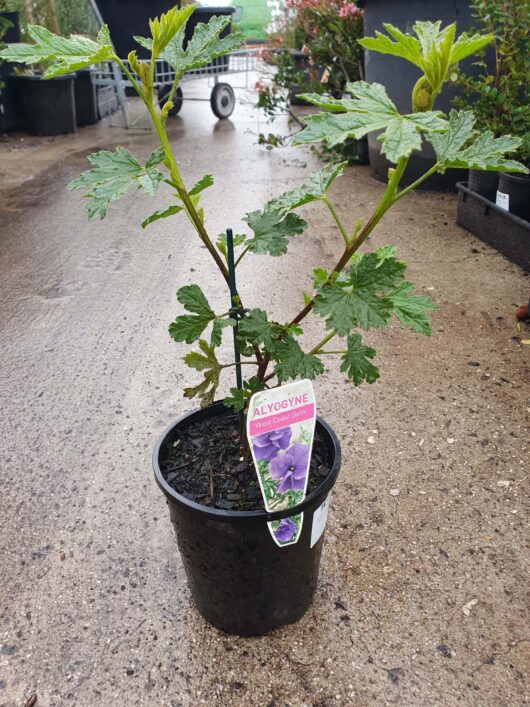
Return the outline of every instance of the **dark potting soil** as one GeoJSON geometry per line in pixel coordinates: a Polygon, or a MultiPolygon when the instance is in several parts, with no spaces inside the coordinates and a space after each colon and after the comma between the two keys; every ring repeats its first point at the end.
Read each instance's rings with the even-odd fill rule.
{"type": "MultiPolygon", "coordinates": [[[[178,431],[174,441],[168,444],[161,455],[160,466],[164,478],[171,487],[185,497],[202,505],[226,510],[245,511],[264,509],[261,491],[252,459],[241,461],[240,437],[238,429],[239,417],[227,409],[223,414],[191,425],[178,431]]],[[[307,495],[317,488],[330,472],[332,461],[328,448],[316,429],[314,438],[307,490],[307,495]]]]}

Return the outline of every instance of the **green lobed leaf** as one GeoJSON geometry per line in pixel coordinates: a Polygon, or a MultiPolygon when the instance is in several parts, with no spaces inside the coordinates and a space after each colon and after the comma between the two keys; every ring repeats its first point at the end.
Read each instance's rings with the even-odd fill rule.
{"type": "Polygon", "coordinates": [[[371,131],[385,128],[387,123],[386,119],[376,123],[367,114],[347,113],[335,114],[322,113],[304,116],[305,128],[296,134],[293,139],[293,145],[299,145],[325,141],[331,148],[344,142],[349,138],[359,139],[371,131]]]}
{"type": "Polygon", "coordinates": [[[44,74],[44,78],[51,78],[87,67],[110,59],[114,56],[114,52],[107,25],[103,25],[99,32],[95,41],[80,35],[72,35],[68,38],[58,36],[43,27],[35,25],[28,25],[27,31],[34,43],[8,44],[6,48],[0,51],[0,58],[12,62],[23,63],[28,65],[52,62],[44,74]]]}
{"type": "Polygon", "coordinates": [[[400,30],[389,23],[383,23],[384,28],[390,37],[378,31],[375,32],[375,37],[365,37],[358,40],[359,44],[366,49],[402,58],[414,64],[422,69],[422,55],[420,43],[417,39],[409,34],[402,33],[400,30]]]}
{"type": "Polygon", "coordinates": [[[268,210],[276,212],[280,214],[285,214],[303,205],[319,200],[324,199],[328,190],[337,177],[341,175],[347,162],[334,163],[327,165],[322,169],[312,174],[304,184],[279,196],[274,198],[267,203],[264,210],[268,210]]]}
{"type": "Polygon", "coordinates": [[[230,17],[213,16],[207,24],[201,23],[197,24],[192,38],[184,50],[183,46],[185,37],[185,27],[180,28],[161,55],[173,68],[179,76],[188,71],[200,68],[208,64],[216,58],[240,47],[243,41],[243,36],[237,32],[233,32],[222,38],[219,35],[231,21],[230,17]]]}
{"type": "Polygon", "coordinates": [[[169,329],[170,336],[178,343],[183,342],[191,344],[200,339],[203,332],[212,320],[211,318],[203,315],[180,315],[170,324],[169,329]]]}
{"type": "Polygon", "coordinates": [[[193,343],[199,339],[206,328],[211,321],[215,320],[216,316],[209,304],[207,299],[201,289],[198,285],[188,285],[180,288],[177,292],[177,299],[191,315],[180,315],[176,319],[169,327],[169,332],[172,338],[178,342],[185,342],[189,344],[193,343]]]}
{"type": "Polygon", "coordinates": [[[477,34],[470,36],[464,33],[455,40],[456,24],[451,24],[442,29],[441,22],[417,21],[413,27],[416,37],[402,31],[387,22],[383,24],[386,34],[376,31],[375,37],[366,37],[358,40],[360,45],[369,50],[392,55],[407,60],[419,68],[424,74],[433,90],[438,93],[450,70],[456,67],[461,60],[477,52],[493,40],[493,35],[481,35],[477,34]]]}
{"type": "MultiPolygon", "coordinates": [[[[220,233],[216,241],[217,247],[226,259],[227,256],[227,237],[226,233],[220,233]]],[[[233,242],[234,248],[244,244],[246,242],[247,236],[244,234],[233,234],[233,242]]]]}
{"type": "Polygon", "coordinates": [[[257,308],[255,308],[246,313],[239,323],[239,335],[244,341],[248,341],[251,345],[264,346],[269,351],[273,349],[275,343],[282,334],[284,330],[280,325],[274,322],[269,322],[265,311],[257,308]]]}
{"type": "Polygon", "coordinates": [[[195,9],[196,5],[191,4],[180,9],[177,5],[165,13],[161,14],[159,18],[149,20],[149,24],[152,37],[152,52],[153,59],[156,59],[174,37],[179,30],[183,29],[189,18],[195,9]]]}
{"type": "Polygon", "coordinates": [[[214,184],[213,175],[205,175],[189,190],[188,194],[191,196],[196,196],[206,189],[214,184]]]}
{"type": "Polygon", "coordinates": [[[495,36],[491,35],[483,35],[479,34],[469,35],[466,33],[462,33],[453,45],[451,55],[451,64],[455,65],[465,58],[476,53],[492,42],[495,36]]]}
{"type": "Polygon", "coordinates": [[[284,382],[289,379],[304,378],[312,380],[325,371],[321,360],[314,355],[304,353],[297,341],[290,336],[285,339],[277,343],[274,348],[274,359],[278,362],[275,371],[277,377],[280,382],[284,382]]]}
{"type": "Polygon", "coordinates": [[[346,112],[348,105],[355,108],[356,104],[352,99],[347,98],[337,99],[323,94],[311,93],[303,93],[296,96],[304,101],[322,109],[331,112],[342,113],[346,112]]]}
{"type": "Polygon", "coordinates": [[[509,136],[494,137],[490,130],[479,134],[474,129],[475,118],[472,111],[457,111],[453,109],[450,114],[447,133],[431,135],[429,139],[436,153],[439,164],[444,168],[471,168],[492,171],[501,170],[511,172],[528,173],[528,169],[522,164],[514,160],[506,159],[505,155],[516,151],[521,143],[520,138],[509,136]]]}
{"type": "Polygon", "coordinates": [[[230,390],[230,395],[225,397],[224,401],[224,405],[238,412],[242,412],[245,408],[248,400],[248,398],[244,390],[233,387],[230,390]]]}
{"type": "Polygon", "coordinates": [[[209,317],[212,319],[216,317],[210,306],[207,299],[202,290],[197,284],[182,286],[177,292],[177,298],[187,311],[209,317]]]}
{"type": "Polygon", "coordinates": [[[313,285],[314,289],[318,291],[327,283],[328,279],[328,274],[325,269],[321,268],[313,269],[310,275],[313,285]]]}
{"type": "Polygon", "coordinates": [[[265,389],[266,385],[255,376],[243,382],[243,389],[231,388],[230,391],[231,395],[226,397],[224,401],[224,405],[238,411],[243,411],[245,408],[251,396],[255,393],[265,389]]]}
{"type": "Polygon", "coordinates": [[[191,352],[184,357],[185,364],[196,370],[203,372],[204,379],[197,385],[183,389],[185,397],[190,398],[199,397],[201,400],[201,406],[204,407],[213,403],[214,399],[219,383],[219,377],[222,369],[215,355],[214,347],[209,346],[207,342],[201,339],[199,342],[199,347],[202,353],[196,352],[191,352]]]}
{"type": "Polygon", "coordinates": [[[414,331],[429,336],[431,335],[430,321],[428,313],[436,310],[437,308],[433,301],[429,297],[422,295],[413,295],[414,286],[411,282],[404,281],[394,290],[387,294],[392,306],[392,312],[403,325],[409,327],[414,331]]]}
{"type": "MultiPolygon", "coordinates": [[[[390,161],[397,162],[400,158],[410,155],[412,151],[421,148],[422,133],[428,133],[447,130],[447,124],[441,112],[429,111],[400,115],[381,84],[360,81],[346,85],[347,89],[355,98],[335,99],[329,104],[334,112],[322,113],[305,117],[306,128],[296,135],[293,142],[297,144],[305,144],[324,140],[331,146],[337,145],[349,138],[359,139],[369,132],[377,130],[385,130],[379,138],[382,142],[382,149],[390,161]],[[344,109],[342,113],[338,113],[339,109],[344,109]]],[[[314,98],[314,94],[304,94],[304,97],[319,105],[326,105],[314,98]]]]}
{"type": "Polygon", "coordinates": [[[351,334],[347,340],[347,351],[341,358],[342,361],[340,371],[346,373],[356,386],[360,385],[364,380],[368,383],[374,383],[380,376],[378,368],[371,362],[376,353],[374,349],[364,345],[361,334],[351,334]]]}
{"type": "Polygon", "coordinates": [[[355,257],[346,277],[323,289],[317,295],[315,301],[315,311],[326,319],[326,325],[329,330],[334,330],[341,336],[346,336],[354,327],[360,327],[366,330],[376,327],[385,328],[392,314],[392,303],[386,295],[389,290],[393,288],[402,280],[405,267],[404,263],[389,255],[389,249],[385,248],[355,257]]]}
{"type": "Polygon", "coordinates": [[[211,337],[210,342],[211,346],[216,347],[220,346],[222,341],[222,336],[223,330],[227,327],[231,327],[235,326],[235,320],[231,318],[223,318],[214,320],[211,333],[211,337]]]}
{"type": "Polygon", "coordinates": [[[166,218],[182,211],[184,207],[177,205],[173,205],[162,211],[157,211],[152,214],[142,222],[141,226],[145,229],[149,225],[154,222],[158,220],[166,218]]]}
{"type": "Polygon", "coordinates": [[[250,212],[244,219],[255,234],[246,241],[248,249],[256,254],[263,254],[267,253],[273,256],[279,256],[287,252],[288,246],[288,238],[303,233],[308,224],[298,216],[292,213],[285,215],[272,211],[265,210],[250,212]]]}
{"type": "Polygon", "coordinates": [[[131,185],[133,185],[149,194],[154,194],[164,175],[154,166],[163,160],[163,152],[160,147],[152,153],[146,165],[142,166],[132,155],[128,150],[118,147],[114,153],[109,151],[103,150],[89,156],[88,160],[94,165],[92,169],[80,175],[67,185],[69,190],[80,189],[87,189],[86,196],[88,200],[86,207],[89,219],[104,218],[110,203],[126,195],[131,185]]]}
{"type": "Polygon", "coordinates": [[[454,39],[456,28],[454,23],[449,25],[442,30],[441,27],[441,21],[433,22],[416,22],[414,26],[414,30],[418,37],[422,51],[423,59],[423,70],[427,79],[434,90],[438,92],[446,78],[451,62],[451,50],[454,39]]]}

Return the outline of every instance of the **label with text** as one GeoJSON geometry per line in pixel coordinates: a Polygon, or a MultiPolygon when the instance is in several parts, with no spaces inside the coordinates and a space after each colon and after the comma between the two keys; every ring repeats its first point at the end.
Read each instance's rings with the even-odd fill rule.
{"type": "Polygon", "coordinates": [[[496,205],[500,208],[506,211],[509,211],[509,195],[499,191],[497,191],[496,196],[496,205]]]}
{"type": "Polygon", "coordinates": [[[329,506],[330,495],[329,493],[325,500],[315,511],[313,515],[310,546],[311,548],[318,542],[324,531],[326,525],[329,506]]]}
{"type": "MultiPolygon", "coordinates": [[[[316,418],[316,406],[313,388],[310,380],[303,380],[272,389],[258,392],[250,400],[247,421],[247,434],[266,509],[270,512],[288,509],[297,505],[304,499],[306,493],[316,418]]],[[[277,545],[282,546],[297,543],[302,530],[304,513],[268,523],[271,534],[277,545]]]]}

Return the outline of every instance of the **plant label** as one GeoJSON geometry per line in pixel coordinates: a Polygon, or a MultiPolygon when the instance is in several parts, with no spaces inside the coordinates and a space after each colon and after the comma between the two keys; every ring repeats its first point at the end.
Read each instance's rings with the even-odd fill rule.
{"type": "Polygon", "coordinates": [[[310,547],[312,548],[318,541],[324,531],[326,525],[329,506],[330,495],[329,493],[325,500],[314,512],[312,526],[310,547]]]}
{"type": "MultiPolygon", "coordinates": [[[[303,380],[254,394],[250,400],[247,421],[247,434],[266,509],[270,512],[288,509],[300,503],[306,494],[316,419],[316,406],[313,388],[310,380],[303,380]]],[[[303,524],[303,513],[268,523],[271,534],[277,545],[282,546],[296,543],[300,536],[303,524]]]]}
{"type": "Polygon", "coordinates": [[[497,191],[496,196],[496,205],[500,208],[506,211],[509,211],[509,195],[499,191],[497,191]]]}

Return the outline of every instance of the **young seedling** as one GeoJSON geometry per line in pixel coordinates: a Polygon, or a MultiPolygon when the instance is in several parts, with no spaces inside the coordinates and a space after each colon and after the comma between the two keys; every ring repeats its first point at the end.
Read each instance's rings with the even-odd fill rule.
{"type": "MultiPolygon", "coordinates": [[[[342,241],[342,249],[332,270],[316,269],[311,274],[312,292],[304,295],[304,306],[286,322],[278,322],[261,307],[246,307],[232,285],[233,312],[215,313],[198,284],[181,286],[176,297],[185,310],[169,327],[170,334],[177,343],[198,344],[198,349],[183,357],[189,367],[202,374],[201,382],[184,390],[185,397],[198,398],[203,406],[213,403],[223,371],[240,366],[252,370],[224,401],[233,409],[244,412],[253,393],[298,378],[314,379],[324,371],[326,356],[340,355],[340,368],[355,384],[376,382],[380,374],[373,361],[376,351],[364,341],[362,332],[387,327],[393,318],[419,334],[430,335],[429,315],[436,307],[428,297],[414,293],[414,285],[405,279],[405,263],[397,258],[395,246],[390,245],[360,254],[360,248],[389,209],[436,172],[457,168],[527,172],[524,166],[505,157],[518,149],[520,139],[475,130],[472,110],[452,111],[448,117],[435,108],[435,101],[449,75],[462,60],[491,42],[491,35],[455,36],[455,24],[442,29],[440,22],[416,22],[413,36],[385,24],[386,33],[359,41],[366,49],[390,54],[413,63],[421,73],[411,96],[412,113],[401,115],[381,84],[360,81],[346,85],[350,97],[338,100],[310,93],[302,97],[324,111],[304,118],[307,127],[295,137],[299,145],[325,140],[331,147],[351,138],[359,139],[371,131],[381,131],[382,151],[393,165],[383,197],[369,218],[345,224],[333,205],[328,191],[342,173],[346,163],[328,164],[297,187],[269,201],[263,209],[245,214],[245,232],[234,236],[236,268],[247,255],[285,255],[291,239],[304,233],[307,224],[295,211],[311,202],[320,202],[329,213],[342,241]],[[437,159],[424,175],[400,191],[399,185],[411,154],[426,141],[432,145],[437,159]],[[300,344],[301,324],[310,313],[324,319],[326,335],[307,350],[300,344]],[[237,347],[241,361],[220,362],[217,353],[225,329],[238,322],[237,347]]],[[[34,44],[9,45],[0,54],[6,60],[28,64],[47,63],[46,79],[104,61],[116,61],[146,106],[160,144],[143,165],[121,146],[115,152],[101,151],[88,157],[93,167],[69,184],[69,188],[85,190],[89,219],[104,219],[110,204],[125,195],[132,186],[151,194],[165,186],[172,200],[166,209],[152,214],[143,221],[143,227],[183,211],[218,268],[222,278],[230,285],[226,234],[214,240],[209,234],[200,201],[202,191],[213,186],[213,176],[207,175],[190,188],[185,183],[165,130],[172,100],[182,75],[239,46],[242,38],[237,34],[219,37],[229,18],[214,17],[208,24],[199,24],[185,49],[183,43],[186,24],[194,7],[190,5],[180,10],[175,8],[150,22],[151,38],[135,38],[150,54],[149,61],[141,61],[133,50],[126,63],[116,56],[105,25],[95,41],[79,36],[63,39],[36,25],[28,28],[34,44]],[[154,91],[155,60],[165,59],[177,73],[166,104],[157,108],[154,91]]]]}

